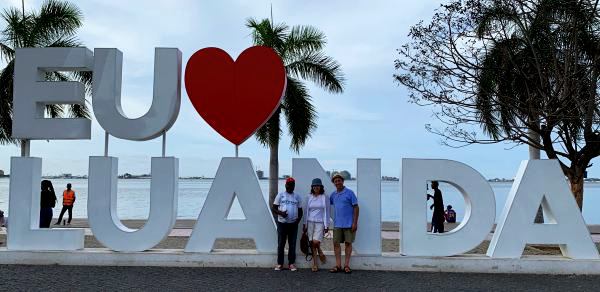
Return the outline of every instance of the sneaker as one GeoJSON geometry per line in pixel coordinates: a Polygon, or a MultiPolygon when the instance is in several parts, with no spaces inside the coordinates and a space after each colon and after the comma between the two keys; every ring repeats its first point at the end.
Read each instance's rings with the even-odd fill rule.
{"type": "Polygon", "coordinates": [[[297,267],[293,264],[290,264],[289,267],[290,271],[295,272],[293,271],[297,271],[297,267]]]}
{"type": "Polygon", "coordinates": [[[276,265],[274,269],[276,271],[281,271],[282,267],[282,265],[276,265]]]}
{"type": "Polygon", "coordinates": [[[54,223],[54,225],[61,225],[59,224],[61,223],[58,222],[54,223]]]}

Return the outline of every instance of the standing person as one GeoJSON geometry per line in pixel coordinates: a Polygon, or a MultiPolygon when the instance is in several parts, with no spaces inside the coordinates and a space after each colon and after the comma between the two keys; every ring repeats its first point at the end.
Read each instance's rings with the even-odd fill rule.
{"type": "Polygon", "coordinates": [[[76,197],[75,198],[75,193],[72,189],[72,186],[69,182],[66,187],[67,188],[63,193],[63,207],[61,211],[60,215],[55,225],[59,225],[62,220],[65,211],[68,211],[68,218],[67,225],[70,225],[72,218],[72,211],[73,207],[76,197]]]}
{"type": "Polygon", "coordinates": [[[430,207],[430,209],[433,209],[432,222],[432,233],[444,233],[444,229],[445,213],[442,193],[439,189],[439,183],[436,181],[432,181],[431,186],[434,191],[434,195],[427,194],[427,201],[431,198],[433,199],[433,203],[430,207]]]}
{"type": "Polygon", "coordinates": [[[314,272],[318,271],[317,259],[317,255],[322,263],[326,263],[326,257],[323,252],[320,245],[323,239],[324,234],[328,232],[329,222],[330,202],[328,197],[324,193],[324,188],[322,182],[318,177],[312,180],[310,195],[309,193],[307,196],[306,203],[303,209],[305,214],[303,215],[304,221],[303,231],[307,232],[311,245],[313,257],[313,265],[311,270],[314,272]]]}
{"type": "Polygon", "coordinates": [[[273,213],[278,215],[277,221],[278,241],[278,253],[277,264],[275,268],[276,271],[281,270],[284,262],[284,251],[287,240],[288,248],[288,259],[289,269],[292,271],[297,271],[297,267],[295,266],[296,252],[296,245],[298,229],[298,225],[303,215],[301,204],[302,200],[300,195],[294,193],[295,185],[295,180],[290,177],[286,179],[285,187],[285,191],[278,194],[274,201],[272,208],[273,213]]]}
{"type": "Polygon", "coordinates": [[[49,228],[50,226],[53,214],[53,209],[56,203],[56,196],[51,181],[47,180],[43,180],[41,183],[40,213],[40,217],[39,228],[49,228]]]}
{"type": "Polygon", "coordinates": [[[343,271],[348,274],[352,272],[349,266],[352,250],[352,244],[355,238],[359,213],[357,198],[354,192],[344,186],[344,179],[341,175],[337,174],[332,177],[332,181],[336,189],[330,196],[330,204],[334,206],[334,222],[333,239],[334,251],[336,259],[336,266],[329,272],[336,273],[342,271],[341,264],[341,243],[345,243],[345,263],[343,271]]]}

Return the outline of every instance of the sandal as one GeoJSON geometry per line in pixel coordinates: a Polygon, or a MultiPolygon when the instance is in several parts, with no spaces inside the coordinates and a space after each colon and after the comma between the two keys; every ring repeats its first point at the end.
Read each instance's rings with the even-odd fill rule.
{"type": "Polygon", "coordinates": [[[313,265],[311,270],[313,271],[311,272],[317,272],[318,271],[318,267],[315,265],[313,265]]]}
{"type": "Polygon", "coordinates": [[[347,274],[351,274],[352,272],[352,271],[349,266],[345,266],[344,269],[344,273],[347,274]]]}
{"type": "Polygon", "coordinates": [[[342,271],[341,267],[337,266],[336,266],[328,271],[331,273],[337,273],[342,271]]]}
{"type": "Polygon", "coordinates": [[[322,252],[320,255],[319,253],[319,258],[322,264],[325,264],[326,262],[326,257],[322,252]]]}

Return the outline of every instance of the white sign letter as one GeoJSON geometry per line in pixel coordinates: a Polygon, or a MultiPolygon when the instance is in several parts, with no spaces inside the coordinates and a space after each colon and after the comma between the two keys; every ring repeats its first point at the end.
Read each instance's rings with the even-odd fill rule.
{"type": "Polygon", "coordinates": [[[40,211],[41,187],[40,189],[42,159],[33,157],[11,157],[11,165],[9,195],[10,227],[8,228],[7,249],[12,250],[75,250],[84,248],[84,230],[72,228],[66,229],[55,229],[39,228],[40,220],[40,211]]]}
{"type": "Polygon", "coordinates": [[[526,244],[558,244],[564,256],[576,259],[598,259],[598,252],[591,238],[580,211],[568,186],[567,182],[558,162],[554,160],[531,160],[522,161],[488,250],[487,255],[496,258],[520,258],[526,244]],[[541,203],[548,223],[544,224],[535,224],[534,219],[541,203]]]}
{"type": "Polygon", "coordinates": [[[462,163],[448,160],[420,159],[402,159],[401,182],[402,193],[401,198],[402,202],[400,253],[412,256],[450,256],[466,252],[478,246],[486,237],[492,229],[495,218],[495,198],[491,187],[482,175],[470,167],[462,163]],[[463,220],[457,228],[449,232],[440,234],[427,233],[427,204],[425,186],[427,182],[435,180],[447,183],[458,189],[465,199],[465,214],[463,220]]]}
{"type": "Polygon", "coordinates": [[[210,252],[216,238],[254,238],[258,252],[276,252],[277,244],[277,235],[271,211],[264,199],[253,167],[249,158],[222,158],[218,169],[193,231],[185,248],[185,252],[210,252]],[[240,220],[228,220],[227,216],[236,195],[244,213],[246,219],[240,220]]]}
{"type": "Polygon", "coordinates": [[[13,104],[14,115],[13,120],[12,137],[18,139],[41,139],[45,140],[62,139],[90,139],[91,134],[91,123],[89,119],[77,118],[44,119],[45,105],[52,104],[72,104],[85,105],[85,86],[79,82],[46,82],[46,73],[60,71],[91,71],[93,64],[93,56],[91,51],[86,48],[23,48],[16,49],[14,75],[13,104]]]}
{"type": "MultiPolygon", "coordinates": [[[[359,254],[366,255],[381,255],[381,163],[380,159],[357,159],[357,187],[356,194],[359,200],[360,214],[359,212],[358,230],[356,236],[354,247],[359,254]]],[[[313,178],[320,178],[324,185],[326,193],[329,196],[335,189],[326,173],[316,159],[312,158],[293,158],[292,175],[296,181],[296,192],[300,194],[304,197],[310,192],[311,183],[313,178]]]]}
{"type": "Polygon", "coordinates": [[[122,52],[116,49],[95,49],[95,54],[93,78],[93,105],[94,113],[100,125],[111,135],[122,139],[143,141],[158,137],[168,130],[175,122],[179,112],[181,96],[181,79],[182,57],[181,52],[175,48],[155,48],[154,81],[154,91],[152,104],[146,115],[132,120],[126,116],[121,106],[122,70],[122,52]]]}
{"type": "Polygon", "coordinates": [[[89,224],[95,237],[105,246],[116,251],[142,251],[152,248],[167,237],[175,224],[177,214],[178,184],[178,159],[173,157],[153,157],[151,164],[150,211],[148,220],[140,230],[130,229],[122,224],[117,215],[117,199],[118,159],[114,157],[90,157],[89,165],[88,196],[88,216],[89,224]]]}

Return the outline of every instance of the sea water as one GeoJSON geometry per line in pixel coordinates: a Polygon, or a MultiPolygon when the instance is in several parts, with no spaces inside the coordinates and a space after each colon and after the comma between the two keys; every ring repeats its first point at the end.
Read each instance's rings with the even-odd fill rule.
{"type": "MultiPolygon", "coordinates": [[[[149,216],[150,179],[119,179],[118,184],[118,191],[117,212],[120,219],[144,219],[149,216]]],[[[195,180],[181,179],[179,183],[178,212],[178,219],[193,219],[197,218],[211,186],[212,180],[199,179],[195,180]]],[[[54,217],[57,217],[62,205],[62,193],[67,183],[72,183],[77,198],[73,210],[73,217],[78,218],[87,218],[87,179],[56,179],[52,180],[58,199],[57,205],[54,211],[54,217]]],[[[382,193],[382,221],[400,221],[400,184],[396,181],[383,181],[381,185],[382,193]]],[[[588,224],[600,224],[600,212],[596,211],[600,202],[600,183],[585,183],[584,208],[583,212],[584,218],[588,224]]],[[[458,190],[447,184],[441,183],[440,188],[443,193],[445,205],[452,205],[457,213],[457,221],[461,220],[464,214],[465,203],[458,190]]],[[[503,208],[512,183],[508,182],[493,182],[491,185],[496,197],[496,220],[500,214],[503,208]]],[[[9,215],[8,204],[9,178],[0,178],[0,209],[9,215]]],[[[229,213],[228,218],[233,219],[240,219],[244,218],[243,212],[236,199],[229,213]]],[[[432,200],[426,201],[426,193],[432,194],[431,189],[427,190],[424,184],[423,191],[424,208],[428,209],[427,218],[431,218],[431,212],[428,207],[432,204],[432,200]]],[[[268,195],[268,180],[260,180],[260,185],[263,191],[263,196],[266,202],[268,195]]],[[[356,181],[346,181],[346,186],[356,192],[356,181]]],[[[369,200],[369,194],[358,194],[359,205],[361,200],[369,200]]],[[[284,181],[280,180],[280,191],[284,190],[284,181]]]]}

